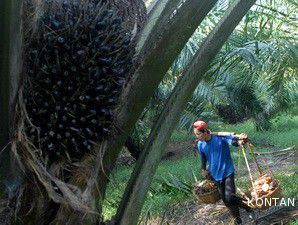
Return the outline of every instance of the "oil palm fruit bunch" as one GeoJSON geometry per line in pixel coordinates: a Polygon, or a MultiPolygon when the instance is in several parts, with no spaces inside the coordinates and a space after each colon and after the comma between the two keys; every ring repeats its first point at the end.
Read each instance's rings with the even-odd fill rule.
{"type": "Polygon", "coordinates": [[[204,181],[194,183],[193,186],[193,190],[195,194],[199,195],[211,192],[217,189],[217,185],[212,181],[208,180],[204,180],[204,181]]]}
{"type": "Polygon", "coordinates": [[[53,161],[63,157],[70,159],[80,159],[84,154],[92,151],[95,142],[106,139],[112,132],[112,122],[113,112],[124,84],[126,83],[130,69],[132,65],[133,46],[130,35],[125,32],[122,27],[122,18],[118,17],[114,11],[107,8],[106,4],[98,4],[93,1],[77,1],[73,0],[58,2],[53,1],[45,1],[44,11],[39,21],[37,32],[25,41],[25,71],[27,75],[27,79],[25,83],[24,94],[26,109],[30,121],[27,125],[26,134],[35,145],[42,150],[43,155],[53,161]]]}
{"type": "Polygon", "coordinates": [[[266,174],[262,176],[254,182],[254,187],[255,189],[251,192],[251,196],[256,199],[266,195],[270,193],[276,189],[279,185],[279,181],[272,178],[273,177],[268,174],[266,174]]]}

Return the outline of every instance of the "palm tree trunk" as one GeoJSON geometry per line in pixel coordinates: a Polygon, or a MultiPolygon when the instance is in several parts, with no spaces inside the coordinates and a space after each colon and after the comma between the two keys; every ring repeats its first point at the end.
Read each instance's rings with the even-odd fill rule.
{"type": "MultiPolygon", "coordinates": [[[[184,46],[195,30],[211,9],[217,0],[187,0],[181,7],[177,9],[176,15],[172,19],[165,17],[171,15],[171,8],[173,11],[173,3],[177,0],[168,0],[166,5],[154,7],[159,12],[152,12],[152,16],[160,15],[152,26],[151,21],[144,29],[144,34],[141,34],[142,37],[146,36],[146,40],[142,45],[138,44],[139,48],[137,57],[142,58],[142,63],[135,73],[124,91],[121,102],[118,109],[117,116],[115,120],[119,131],[111,140],[109,140],[104,151],[102,172],[101,170],[97,180],[100,180],[99,188],[101,195],[104,196],[107,180],[109,175],[115,164],[117,158],[121,149],[128,137],[147,103],[165,74],[184,46]]],[[[156,4],[165,4],[165,1],[161,1],[156,4]]],[[[140,43],[144,40],[140,39],[140,43]]]]}
{"type": "Polygon", "coordinates": [[[7,145],[9,141],[9,78],[10,68],[9,64],[10,60],[9,48],[10,34],[11,9],[11,0],[4,0],[0,2],[1,13],[0,11],[0,34],[1,32],[0,39],[0,152],[2,152],[1,156],[0,171],[1,189],[3,190],[4,187],[2,181],[6,180],[7,174],[9,170],[9,151],[5,150],[4,152],[3,150],[7,145]]]}
{"type": "MultiPolygon", "coordinates": [[[[131,132],[136,122],[153,93],[172,63],[178,55],[187,41],[203,19],[215,3],[215,0],[203,0],[199,1],[195,0],[189,0],[178,9],[176,15],[169,23],[157,24],[151,29],[153,34],[147,39],[146,43],[149,42],[149,44],[144,44],[141,50],[139,50],[139,56],[142,57],[140,52],[146,52],[143,57],[143,62],[134,75],[123,94],[121,103],[118,109],[116,123],[119,129],[119,133],[112,140],[108,142],[103,161],[105,170],[108,174],[112,168],[107,165],[113,165],[118,155],[128,136],[131,132]],[[162,33],[159,33],[158,27],[162,27],[166,30],[162,33]],[[196,20],[192,19],[196,16],[196,20]]],[[[163,9],[168,13],[168,8],[163,9]]]]}
{"type": "Polygon", "coordinates": [[[0,184],[1,202],[5,202],[10,205],[5,210],[1,209],[0,220],[5,225],[11,224],[13,219],[13,210],[16,202],[12,199],[15,199],[16,190],[20,184],[18,176],[19,172],[18,167],[11,156],[10,145],[9,146],[11,135],[13,134],[14,126],[13,122],[15,113],[14,110],[14,105],[18,86],[18,82],[21,66],[21,47],[20,12],[22,1],[14,0],[5,0],[0,2],[1,13],[0,14],[0,92],[0,184]]]}
{"type": "MultiPolygon", "coordinates": [[[[115,124],[118,126],[118,131],[105,145],[101,152],[98,149],[98,154],[104,154],[97,163],[102,164],[98,171],[93,171],[93,177],[97,178],[98,184],[94,183],[92,189],[97,200],[99,196],[98,211],[100,215],[109,175],[115,165],[116,160],[127,138],[132,131],[136,122],[150,98],[165,74],[188,40],[200,23],[216,2],[216,0],[188,0],[181,7],[177,9],[175,16],[168,18],[174,10],[173,6],[173,2],[177,2],[177,0],[162,0],[159,4],[166,4],[161,7],[155,7],[160,11],[156,13],[153,12],[152,15],[159,15],[157,19],[153,18],[154,24],[149,23],[150,28],[148,33],[148,26],[146,35],[149,37],[144,43],[139,52],[146,52],[142,58],[142,63],[130,81],[122,97],[122,101],[116,114],[115,124]],[[157,21],[162,22],[162,24],[155,22],[157,21]],[[162,61],[159,59],[165,59],[162,61]]],[[[64,215],[66,210],[68,213],[66,220],[80,221],[82,217],[74,211],[68,210],[62,207],[57,214],[64,215]]],[[[84,216],[84,221],[88,222],[93,221],[94,215],[84,216]]],[[[59,221],[59,224],[66,224],[65,221],[59,221]]],[[[140,36],[144,37],[143,32],[140,36]]]]}
{"type": "Polygon", "coordinates": [[[141,153],[142,149],[142,148],[139,143],[130,136],[131,137],[128,137],[125,143],[125,146],[133,158],[137,160],[139,157],[141,153]]]}
{"type": "Polygon", "coordinates": [[[204,41],[190,64],[187,68],[184,74],[178,82],[164,108],[158,120],[154,125],[145,148],[136,166],[126,189],[117,213],[116,219],[116,223],[122,225],[137,224],[138,220],[145,197],[154,174],[162,156],[163,151],[169,139],[177,121],[186,105],[193,92],[199,83],[211,62],[234,29],[253,4],[254,4],[255,0],[238,0],[230,7],[216,27],[207,37],[204,41]]]}
{"type": "MultiPolygon", "coordinates": [[[[10,66],[9,89],[10,87],[9,94],[10,94],[9,99],[9,134],[11,138],[14,133],[16,128],[15,119],[15,106],[17,99],[17,94],[18,92],[22,69],[22,26],[21,19],[22,1],[16,0],[11,0],[11,4],[12,6],[11,11],[12,15],[10,26],[11,37],[10,40],[10,66]]],[[[8,183],[10,186],[9,188],[12,193],[17,189],[21,182],[22,176],[20,171],[18,165],[14,159],[14,156],[11,156],[9,161],[10,165],[10,176],[8,177],[9,181],[8,183]]],[[[10,156],[14,153],[10,152],[10,156]]]]}

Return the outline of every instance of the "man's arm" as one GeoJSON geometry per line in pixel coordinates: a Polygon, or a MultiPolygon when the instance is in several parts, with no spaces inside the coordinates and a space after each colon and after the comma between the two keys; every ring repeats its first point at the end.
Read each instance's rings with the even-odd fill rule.
{"type": "Polygon", "coordinates": [[[197,149],[200,155],[201,161],[201,165],[202,175],[204,178],[208,178],[207,177],[209,173],[210,172],[206,169],[207,167],[207,159],[205,154],[201,151],[199,146],[197,141],[197,149]]]}
{"type": "Polygon", "coordinates": [[[246,142],[247,142],[248,135],[244,133],[241,133],[240,135],[236,137],[237,136],[226,136],[225,139],[229,145],[232,145],[237,147],[238,146],[246,142]]]}
{"type": "Polygon", "coordinates": [[[206,157],[204,153],[200,152],[201,158],[201,164],[202,176],[207,179],[209,175],[209,171],[207,169],[207,161],[206,157]]]}
{"type": "Polygon", "coordinates": [[[205,154],[200,152],[201,158],[201,168],[202,170],[206,170],[207,160],[205,154]]]}

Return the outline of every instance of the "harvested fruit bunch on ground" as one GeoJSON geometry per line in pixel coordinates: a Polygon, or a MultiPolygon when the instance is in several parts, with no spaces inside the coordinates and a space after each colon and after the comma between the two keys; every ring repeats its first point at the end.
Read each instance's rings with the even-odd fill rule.
{"type": "Polygon", "coordinates": [[[204,180],[204,181],[194,183],[193,186],[193,192],[198,195],[199,195],[203,194],[208,193],[217,189],[217,185],[212,181],[208,180],[204,180]]]}
{"type": "Polygon", "coordinates": [[[37,32],[25,41],[25,72],[27,76],[24,89],[24,95],[26,108],[30,121],[34,126],[27,122],[26,134],[35,145],[42,150],[43,154],[53,161],[62,156],[72,160],[81,158],[84,154],[92,151],[95,142],[106,139],[112,131],[112,120],[113,112],[132,65],[133,47],[131,41],[131,37],[121,28],[122,18],[118,17],[114,11],[107,9],[105,5],[96,4],[91,1],[56,1],[45,1],[44,12],[39,20],[37,32]]]}
{"type": "Polygon", "coordinates": [[[274,180],[270,175],[266,174],[262,176],[259,179],[254,182],[254,186],[256,191],[252,191],[251,194],[252,198],[257,199],[255,198],[260,198],[264,196],[269,194],[269,193],[274,191],[279,185],[279,181],[278,180],[274,180]]]}

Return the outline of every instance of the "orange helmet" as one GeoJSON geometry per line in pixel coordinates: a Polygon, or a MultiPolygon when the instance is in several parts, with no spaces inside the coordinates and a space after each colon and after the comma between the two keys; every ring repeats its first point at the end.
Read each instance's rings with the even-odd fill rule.
{"type": "Polygon", "coordinates": [[[207,128],[207,123],[203,121],[199,120],[195,121],[195,123],[193,124],[193,128],[199,130],[203,130],[207,128]]]}

